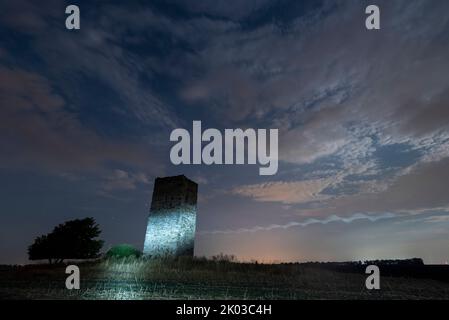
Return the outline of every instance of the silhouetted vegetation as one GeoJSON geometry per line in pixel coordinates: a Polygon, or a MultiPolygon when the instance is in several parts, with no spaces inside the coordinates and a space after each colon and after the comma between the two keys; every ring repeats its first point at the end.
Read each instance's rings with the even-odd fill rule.
{"type": "Polygon", "coordinates": [[[101,231],[98,225],[93,218],[85,218],[68,221],[55,227],[51,233],[37,237],[32,245],[28,247],[29,260],[38,260],[47,259],[50,263],[61,263],[65,259],[90,259],[99,257],[100,251],[103,245],[103,241],[95,239],[100,235],[101,231]]]}
{"type": "Polygon", "coordinates": [[[365,267],[369,265],[376,265],[380,267],[383,266],[422,266],[425,264],[421,258],[413,258],[409,259],[387,259],[377,260],[355,261],[333,262],[313,262],[301,263],[305,265],[333,266],[340,267],[338,266],[351,267],[365,267]]]}
{"type": "Polygon", "coordinates": [[[379,267],[382,276],[394,277],[413,278],[431,279],[440,281],[449,282],[449,267],[445,265],[425,265],[422,259],[418,258],[414,258],[410,259],[402,259],[380,260],[358,261],[336,262],[314,262],[302,263],[302,265],[311,267],[324,269],[344,273],[354,273],[365,274],[366,267],[369,265],[375,265],[379,267]]]}

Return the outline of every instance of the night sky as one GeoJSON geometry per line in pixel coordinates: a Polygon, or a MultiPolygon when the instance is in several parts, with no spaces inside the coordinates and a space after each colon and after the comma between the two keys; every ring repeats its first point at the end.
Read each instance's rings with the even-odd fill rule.
{"type": "Polygon", "coordinates": [[[34,238],[66,220],[91,216],[100,224],[106,249],[115,244],[128,243],[142,249],[154,178],[182,174],[199,183],[196,255],[233,254],[242,260],[277,261],[331,261],[422,257],[426,263],[445,263],[449,258],[449,0],[335,1],[260,0],[240,1],[219,0],[117,1],[0,1],[0,263],[27,263],[27,247],[34,238]],[[192,165],[174,166],[170,161],[170,132],[177,127],[191,130],[193,120],[201,120],[204,128],[279,128],[279,172],[272,176],[259,176],[259,165],[221,166],[192,165]],[[365,6],[375,3],[381,8],[381,30],[369,31],[365,28],[365,6]],[[81,30],[65,29],[65,6],[77,3],[81,12],[81,30]]]}

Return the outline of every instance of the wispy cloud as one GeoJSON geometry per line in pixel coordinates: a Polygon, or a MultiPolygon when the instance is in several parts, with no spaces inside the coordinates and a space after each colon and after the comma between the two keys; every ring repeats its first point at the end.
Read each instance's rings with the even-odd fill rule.
{"type": "Polygon", "coordinates": [[[151,183],[150,180],[146,174],[142,172],[132,173],[134,172],[129,172],[119,169],[115,169],[111,175],[107,176],[103,185],[103,190],[107,191],[120,190],[133,190],[137,188],[139,184],[145,184],[147,185],[151,183]]]}
{"type": "Polygon", "coordinates": [[[296,227],[306,227],[310,225],[317,224],[327,224],[335,222],[351,223],[355,221],[362,220],[368,220],[372,222],[385,219],[391,219],[396,217],[396,215],[392,213],[386,213],[375,215],[369,215],[361,213],[357,213],[348,217],[342,217],[335,215],[329,217],[324,219],[317,219],[311,218],[306,220],[302,222],[293,221],[282,225],[277,224],[273,224],[266,226],[256,226],[248,228],[240,228],[232,230],[229,229],[225,230],[221,230],[203,231],[199,233],[204,234],[233,234],[253,232],[264,231],[268,231],[280,229],[286,229],[296,227]]]}
{"type": "Polygon", "coordinates": [[[323,190],[334,182],[332,179],[318,179],[316,180],[312,180],[289,182],[280,181],[276,182],[270,182],[259,184],[236,187],[231,190],[232,193],[238,195],[251,198],[257,201],[274,202],[279,202],[285,204],[296,204],[327,199],[329,197],[321,193],[323,190]]]}

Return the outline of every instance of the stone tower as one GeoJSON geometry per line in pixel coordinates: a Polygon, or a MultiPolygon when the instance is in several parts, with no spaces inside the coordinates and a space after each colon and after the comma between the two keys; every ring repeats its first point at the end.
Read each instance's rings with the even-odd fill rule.
{"type": "Polygon", "coordinates": [[[147,226],[144,247],[144,255],[153,256],[169,255],[173,256],[186,255],[193,256],[194,250],[194,242],[196,222],[197,198],[198,185],[183,175],[155,179],[152,201],[147,226]]]}

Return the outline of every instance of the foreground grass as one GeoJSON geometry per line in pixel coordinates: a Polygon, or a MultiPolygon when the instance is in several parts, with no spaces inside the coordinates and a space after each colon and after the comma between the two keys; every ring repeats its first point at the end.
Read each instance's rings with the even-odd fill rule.
{"type": "Polygon", "coordinates": [[[81,290],[66,290],[65,285],[65,266],[32,265],[24,266],[8,266],[0,267],[0,299],[449,299],[449,284],[432,280],[394,277],[381,277],[381,291],[368,291],[365,287],[366,276],[362,274],[334,272],[317,267],[294,264],[284,264],[268,265],[252,263],[238,263],[223,259],[211,260],[181,257],[176,259],[167,259],[147,260],[143,259],[107,260],[79,264],[81,275],[81,290]]]}

